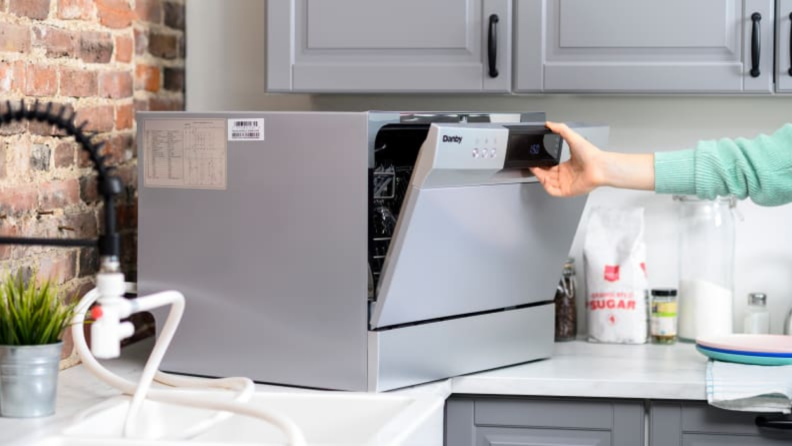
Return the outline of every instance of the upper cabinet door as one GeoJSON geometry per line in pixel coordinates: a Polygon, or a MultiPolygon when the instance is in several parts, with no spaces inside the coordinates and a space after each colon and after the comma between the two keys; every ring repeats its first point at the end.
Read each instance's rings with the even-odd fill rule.
{"type": "Polygon", "coordinates": [[[776,66],[777,70],[776,79],[777,92],[792,92],[792,0],[778,0],[777,25],[777,47],[776,66]]]}
{"type": "Polygon", "coordinates": [[[270,0],[267,5],[268,91],[305,92],[507,92],[511,90],[511,49],[512,33],[511,0],[270,0]]]}
{"type": "Polygon", "coordinates": [[[516,28],[515,56],[517,60],[515,90],[519,92],[541,91],[550,92],[623,92],[694,93],[773,92],[774,31],[775,15],[774,0],[515,0],[516,28]]]}

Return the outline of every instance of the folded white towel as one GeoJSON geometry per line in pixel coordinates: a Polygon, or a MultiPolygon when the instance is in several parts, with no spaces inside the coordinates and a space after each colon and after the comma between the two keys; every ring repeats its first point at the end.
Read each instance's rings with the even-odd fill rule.
{"type": "Polygon", "coordinates": [[[766,366],[739,364],[710,360],[707,367],[706,380],[706,388],[708,403],[713,406],[729,410],[757,412],[780,412],[788,414],[792,405],[792,365],[782,366],[766,366]]]}

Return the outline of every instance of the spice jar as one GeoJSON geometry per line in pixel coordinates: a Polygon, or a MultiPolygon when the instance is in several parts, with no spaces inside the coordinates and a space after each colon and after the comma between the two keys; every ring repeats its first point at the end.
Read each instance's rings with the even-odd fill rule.
{"type": "Polygon", "coordinates": [[[576,293],[576,274],[574,264],[574,258],[569,258],[564,266],[562,277],[557,288],[555,299],[555,338],[556,342],[572,341],[576,338],[577,332],[576,293]]]}
{"type": "Polygon", "coordinates": [[[651,292],[651,339],[653,343],[662,344],[672,344],[676,342],[677,338],[677,289],[653,289],[651,292]]]}
{"type": "Polygon", "coordinates": [[[769,334],[770,330],[769,323],[769,313],[766,307],[767,297],[765,293],[750,293],[748,296],[748,306],[746,310],[743,327],[743,333],[752,334],[769,334]]]}

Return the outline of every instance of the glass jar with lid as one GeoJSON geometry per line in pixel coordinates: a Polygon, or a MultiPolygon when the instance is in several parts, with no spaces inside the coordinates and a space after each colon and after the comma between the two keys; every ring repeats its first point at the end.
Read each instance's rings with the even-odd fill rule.
{"type": "Polygon", "coordinates": [[[651,319],[650,323],[651,333],[650,333],[652,342],[658,344],[674,344],[677,339],[677,289],[651,289],[651,319]]]}
{"type": "Polygon", "coordinates": [[[700,336],[727,334],[733,333],[733,282],[735,231],[734,212],[736,205],[736,197],[722,197],[712,200],[704,200],[689,196],[675,196],[674,200],[678,201],[679,243],[679,302],[678,333],[680,340],[693,341],[700,336]]]}

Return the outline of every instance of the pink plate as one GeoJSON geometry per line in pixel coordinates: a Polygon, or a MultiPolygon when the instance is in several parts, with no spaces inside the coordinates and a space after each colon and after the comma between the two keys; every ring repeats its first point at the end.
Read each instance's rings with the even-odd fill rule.
{"type": "Polygon", "coordinates": [[[792,336],[780,335],[738,334],[732,334],[730,335],[722,335],[701,337],[696,339],[696,343],[704,347],[726,350],[746,352],[788,354],[792,354],[792,336]]]}

